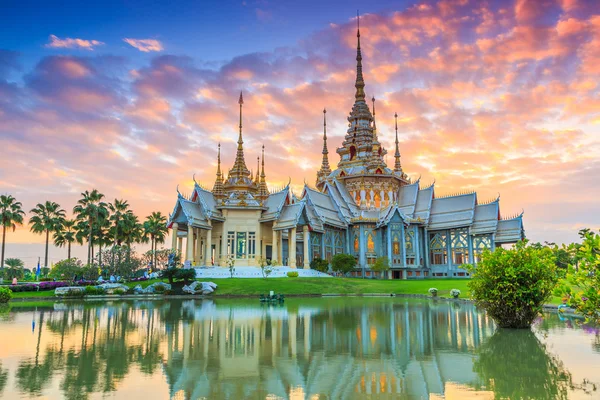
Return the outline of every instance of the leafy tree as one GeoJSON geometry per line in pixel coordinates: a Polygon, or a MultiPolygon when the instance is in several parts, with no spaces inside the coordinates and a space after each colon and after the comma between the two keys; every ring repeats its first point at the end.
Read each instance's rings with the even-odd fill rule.
{"type": "Polygon", "coordinates": [[[122,199],[115,199],[114,202],[108,203],[108,208],[111,214],[109,218],[112,223],[111,233],[113,238],[113,244],[114,246],[122,244],[123,239],[121,233],[123,217],[129,210],[129,205],[127,201],[122,199]]]}
{"type": "Polygon", "coordinates": [[[473,298],[477,306],[485,308],[488,314],[502,328],[529,328],[534,320],[540,313],[544,304],[548,301],[557,282],[555,258],[551,249],[547,247],[540,248],[527,245],[527,241],[519,241],[512,249],[496,248],[494,252],[487,250],[482,254],[482,260],[477,264],[477,268],[467,265],[466,267],[472,274],[472,278],[468,284],[473,298]]]}
{"type": "Polygon", "coordinates": [[[99,268],[108,275],[112,275],[125,277],[129,277],[133,276],[135,272],[143,266],[143,262],[142,258],[135,255],[135,253],[131,255],[130,249],[124,246],[117,246],[105,249],[99,252],[96,262],[97,267],[99,268]],[[108,259],[114,254],[116,262],[106,265],[100,265],[100,259],[108,259]]]}
{"type": "Polygon", "coordinates": [[[388,257],[384,256],[380,257],[378,257],[375,262],[371,267],[371,270],[375,272],[379,272],[386,273],[390,270],[390,265],[388,257]]]}
{"type": "Polygon", "coordinates": [[[563,288],[563,294],[570,298],[570,304],[590,322],[600,323],[600,235],[588,229],[583,229],[579,233],[584,242],[577,248],[577,252],[575,257],[580,267],[576,270],[571,269],[569,276],[569,281],[573,284],[579,287],[582,291],[572,294],[570,288],[563,288]]]}
{"type": "Polygon", "coordinates": [[[167,217],[160,212],[152,212],[151,215],[147,216],[145,221],[143,225],[144,227],[144,240],[151,242],[151,250],[154,255],[152,264],[153,268],[156,268],[156,243],[164,243],[168,231],[166,225],[167,221],[167,217]]]}
{"type": "Polygon", "coordinates": [[[183,269],[178,268],[175,277],[184,281],[184,282],[187,286],[191,281],[194,281],[196,277],[196,273],[195,269],[191,268],[183,269]]]}
{"type": "Polygon", "coordinates": [[[93,257],[92,253],[93,241],[93,230],[95,222],[100,218],[107,213],[105,203],[101,201],[104,197],[104,195],[94,188],[91,192],[87,191],[81,193],[82,198],[78,202],[73,211],[80,223],[87,222],[87,227],[83,224],[78,225],[80,231],[87,233],[88,251],[88,264],[90,264],[93,257]]]}
{"type": "Polygon", "coordinates": [[[128,253],[127,257],[129,257],[131,252],[131,245],[134,243],[141,242],[142,240],[144,231],[143,226],[139,221],[138,217],[130,211],[129,211],[122,216],[121,228],[120,231],[124,242],[128,249],[128,253]]]}
{"type": "Polygon", "coordinates": [[[24,263],[21,259],[15,258],[7,258],[5,261],[5,265],[12,268],[16,268],[18,267],[22,268],[24,267],[24,263]]]}
{"type": "Polygon", "coordinates": [[[23,279],[25,276],[24,262],[20,259],[16,258],[7,258],[5,261],[5,268],[3,272],[3,277],[10,280],[16,277],[18,279],[23,279]]]}
{"type": "Polygon", "coordinates": [[[326,273],[329,269],[329,265],[328,261],[317,257],[313,259],[310,263],[310,267],[311,269],[326,273]]]}
{"type": "Polygon", "coordinates": [[[0,269],[4,266],[5,247],[6,239],[6,229],[8,228],[14,231],[17,225],[22,225],[25,213],[22,209],[22,203],[16,201],[16,199],[10,195],[0,195],[0,223],[2,226],[2,244],[0,262],[0,269]]]}
{"type": "Polygon", "coordinates": [[[54,232],[53,239],[55,246],[62,247],[67,246],[67,258],[71,258],[71,244],[77,241],[76,220],[70,219],[65,219],[62,224],[58,230],[54,232]]]}
{"type": "Polygon", "coordinates": [[[76,275],[80,278],[83,274],[83,265],[81,261],[76,258],[69,258],[58,262],[53,266],[49,274],[49,277],[52,278],[70,280],[76,275]]]}
{"type": "Polygon", "coordinates": [[[262,257],[261,257],[257,260],[261,270],[261,272],[264,278],[268,278],[268,277],[272,272],[273,271],[272,266],[268,265],[266,259],[262,257]]]}
{"type": "Polygon", "coordinates": [[[336,254],[332,259],[331,263],[333,271],[341,273],[345,275],[353,270],[356,264],[356,261],[353,255],[347,254],[336,254]]]}
{"type": "Polygon", "coordinates": [[[50,233],[54,233],[60,230],[60,228],[65,220],[65,210],[61,208],[59,204],[55,202],[47,201],[44,203],[39,203],[29,212],[33,214],[29,221],[31,231],[38,234],[45,234],[45,251],[44,266],[48,266],[48,259],[49,241],[50,233]]]}

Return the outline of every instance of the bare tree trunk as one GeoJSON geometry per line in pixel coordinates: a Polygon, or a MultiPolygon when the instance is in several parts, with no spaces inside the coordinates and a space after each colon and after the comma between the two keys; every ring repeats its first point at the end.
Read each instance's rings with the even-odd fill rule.
{"type": "Polygon", "coordinates": [[[68,259],[71,259],[71,243],[72,242],[68,241],[68,259]]]}
{"type": "Polygon", "coordinates": [[[90,217],[88,222],[89,226],[88,246],[88,264],[91,264],[93,258],[92,241],[92,223],[93,221],[91,217],[90,217]]]}
{"type": "Polygon", "coordinates": [[[46,239],[45,256],[45,262],[44,260],[45,265],[44,265],[47,269],[48,267],[48,258],[49,240],[49,230],[46,230],[46,239]]]}
{"type": "Polygon", "coordinates": [[[0,268],[3,268],[4,266],[5,245],[5,241],[6,227],[3,223],[2,245],[1,255],[0,264],[0,268]]]}

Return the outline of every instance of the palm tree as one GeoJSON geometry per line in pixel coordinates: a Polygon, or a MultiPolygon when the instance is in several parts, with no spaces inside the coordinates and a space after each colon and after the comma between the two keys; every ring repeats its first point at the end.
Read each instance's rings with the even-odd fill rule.
{"type": "Polygon", "coordinates": [[[106,204],[101,201],[104,197],[104,194],[100,193],[97,189],[93,189],[91,192],[87,191],[81,193],[82,197],[78,202],[78,204],[74,207],[73,212],[77,215],[77,219],[81,221],[87,221],[88,247],[88,264],[90,264],[92,260],[93,232],[94,224],[99,217],[106,209],[106,204]]]}
{"type": "Polygon", "coordinates": [[[131,250],[131,244],[137,242],[143,241],[144,231],[144,226],[140,222],[138,217],[130,211],[127,211],[122,218],[122,224],[121,233],[123,240],[127,246],[127,256],[129,261],[131,250]]]}
{"type": "Polygon", "coordinates": [[[166,224],[167,222],[167,217],[160,212],[153,212],[150,216],[146,217],[146,221],[144,223],[144,236],[145,240],[150,240],[152,253],[152,262],[153,268],[156,268],[156,243],[164,243],[167,232],[168,232],[166,224]]]}
{"type": "Polygon", "coordinates": [[[44,266],[48,268],[48,260],[49,238],[50,233],[58,231],[62,225],[65,219],[65,210],[61,209],[59,203],[47,201],[43,204],[39,202],[36,207],[29,212],[35,215],[30,218],[29,223],[31,225],[30,230],[35,233],[41,234],[46,233],[45,248],[45,257],[44,266]]]}
{"type": "Polygon", "coordinates": [[[110,221],[113,222],[113,245],[117,245],[121,241],[120,232],[120,224],[123,218],[123,215],[129,210],[129,205],[127,201],[123,200],[115,199],[114,202],[108,204],[108,208],[111,212],[110,221]]]}
{"type": "Polygon", "coordinates": [[[16,199],[10,195],[0,195],[0,223],[2,226],[2,242],[0,264],[0,268],[4,267],[5,246],[6,228],[10,228],[14,231],[17,225],[22,225],[25,213],[22,209],[22,203],[16,201],[16,199]]]}
{"type": "Polygon", "coordinates": [[[54,232],[53,239],[55,246],[62,247],[67,246],[68,255],[68,259],[72,258],[71,257],[71,244],[77,241],[77,237],[76,220],[72,219],[65,219],[61,227],[58,231],[54,232]]]}

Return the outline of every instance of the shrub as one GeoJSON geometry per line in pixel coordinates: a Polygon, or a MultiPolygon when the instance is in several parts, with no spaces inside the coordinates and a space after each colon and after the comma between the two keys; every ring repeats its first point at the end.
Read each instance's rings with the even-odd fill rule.
{"type": "Polygon", "coordinates": [[[347,254],[336,254],[332,259],[331,263],[333,271],[339,272],[345,275],[346,274],[353,270],[356,264],[356,260],[355,260],[354,256],[347,254]]]}
{"type": "Polygon", "coordinates": [[[378,257],[375,262],[371,267],[371,270],[375,272],[381,272],[388,273],[386,272],[390,270],[390,265],[388,257],[384,256],[380,257],[378,257]]]}
{"type": "Polygon", "coordinates": [[[511,249],[496,248],[493,253],[486,249],[482,255],[482,259],[475,268],[471,266],[465,266],[472,274],[472,278],[468,284],[476,305],[486,309],[488,314],[501,328],[529,328],[536,317],[541,311],[544,304],[550,297],[557,280],[555,260],[551,249],[528,246],[526,241],[520,241],[511,249]]]}
{"type": "Polygon", "coordinates": [[[49,278],[64,279],[70,279],[72,280],[75,275],[80,276],[82,275],[82,262],[76,258],[72,258],[59,261],[54,265],[49,274],[49,278]]]}
{"type": "Polygon", "coordinates": [[[436,297],[438,292],[438,289],[436,288],[431,288],[427,291],[431,294],[432,297],[436,297]]]}
{"type": "Polygon", "coordinates": [[[179,270],[179,269],[175,267],[171,267],[161,271],[160,276],[164,279],[168,279],[170,285],[171,284],[172,285],[174,280],[176,277],[179,270]]]}
{"type": "Polygon", "coordinates": [[[328,261],[317,257],[313,259],[310,263],[310,267],[311,269],[326,273],[329,269],[329,265],[328,261]]]}
{"type": "Polygon", "coordinates": [[[287,271],[287,276],[290,277],[294,278],[299,276],[299,273],[296,271],[289,271],[288,273],[287,271]]]}
{"type": "Polygon", "coordinates": [[[166,290],[164,286],[160,285],[156,285],[155,287],[154,285],[154,289],[155,293],[165,293],[166,290]]]}
{"type": "Polygon", "coordinates": [[[85,289],[85,294],[88,295],[101,295],[105,294],[105,292],[102,288],[94,286],[86,286],[85,289]]]}
{"type": "Polygon", "coordinates": [[[5,287],[0,287],[0,304],[7,303],[11,300],[12,296],[12,291],[9,289],[5,287]]]}
{"type": "Polygon", "coordinates": [[[459,298],[459,297],[461,293],[462,292],[458,289],[453,289],[450,291],[450,295],[454,298],[459,298]]]}
{"type": "Polygon", "coordinates": [[[82,291],[72,289],[70,289],[62,296],[67,297],[82,297],[86,294],[82,291]]]}
{"type": "Polygon", "coordinates": [[[71,285],[67,282],[59,281],[53,282],[55,281],[47,281],[43,282],[40,282],[38,286],[38,290],[41,291],[54,290],[59,287],[64,287],[69,286],[71,285]]]}
{"type": "Polygon", "coordinates": [[[188,282],[194,281],[196,277],[196,273],[195,269],[190,268],[188,269],[178,269],[175,275],[175,278],[183,280],[186,285],[190,283],[188,282]]]}

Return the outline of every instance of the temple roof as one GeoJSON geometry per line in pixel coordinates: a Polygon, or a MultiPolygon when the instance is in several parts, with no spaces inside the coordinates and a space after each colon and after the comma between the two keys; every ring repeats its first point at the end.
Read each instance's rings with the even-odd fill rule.
{"type": "Polygon", "coordinates": [[[264,203],[264,205],[266,208],[261,217],[260,221],[263,222],[269,221],[277,219],[289,195],[290,190],[289,185],[278,192],[271,193],[264,203]]]}
{"type": "Polygon", "coordinates": [[[280,230],[289,229],[293,228],[297,226],[305,206],[305,203],[303,201],[293,204],[284,205],[281,210],[281,212],[273,229],[280,230]]]}
{"type": "Polygon", "coordinates": [[[473,224],[471,227],[471,234],[487,234],[496,232],[498,226],[499,214],[499,198],[487,204],[479,204],[475,206],[473,224]]]}
{"type": "Polygon", "coordinates": [[[434,183],[428,187],[418,191],[417,196],[415,208],[413,218],[422,220],[424,223],[428,223],[429,221],[433,198],[434,196],[434,183]]]}
{"type": "Polygon", "coordinates": [[[168,226],[170,226],[174,223],[189,225],[202,228],[209,229],[210,225],[209,221],[200,203],[194,202],[184,198],[182,195],[178,195],[177,201],[172,214],[170,216],[168,222],[168,226]]]}
{"type": "Polygon", "coordinates": [[[403,213],[412,217],[414,214],[417,201],[417,195],[419,191],[419,181],[408,185],[401,186],[398,192],[398,206],[403,213]]]}
{"type": "Polygon", "coordinates": [[[431,211],[428,229],[432,230],[450,228],[465,226],[470,226],[473,222],[474,214],[474,210],[476,202],[476,193],[469,193],[460,195],[440,198],[434,198],[432,202],[431,211]]]}
{"type": "Polygon", "coordinates": [[[499,220],[496,232],[495,239],[495,243],[513,243],[524,238],[525,236],[522,220],[522,214],[518,216],[511,219],[499,220]]]}
{"type": "Polygon", "coordinates": [[[305,185],[303,192],[303,197],[310,205],[314,207],[314,211],[324,224],[327,224],[335,227],[344,228],[348,225],[347,224],[332,197],[311,188],[305,185]]]}

